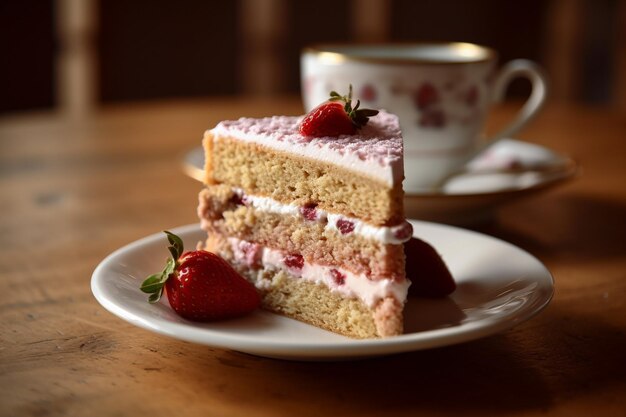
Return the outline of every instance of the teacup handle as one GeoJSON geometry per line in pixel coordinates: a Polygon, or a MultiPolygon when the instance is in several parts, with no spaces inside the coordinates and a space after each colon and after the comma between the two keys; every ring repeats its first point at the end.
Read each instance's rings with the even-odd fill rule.
{"type": "Polygon", "coordinates": [[[518,59],[509,62],[501,68],[494,82],[492,100],[493,103],[499,103],[504,99],[507,87],[512,80],[519,77],[525,77],[530,80],[532,88],[531,94],[512,122],[496,134],[485,140],[470,154],[458,163],[458,167],[436,184],[434,188],[440,188],[444,184],[452,177],[464,170],[465,165],[475,157],[486,149],[490,147],[497,141],[504,138],[510,137],[522,129],[539,111],[543,105],[547,96],[548,84],[547,78],[540,66],[530,60],[518,59]]]}
{"type": "Polygon", "coordinates": [[[512,122],[492,137],[487,140],[487,143],[507,137],[510,137],[520,131],[539,111],[543,105],[547,96],[548,83],[547,78],[540,66],[530,60],[518,59],[509,62],[501,68],[494,82],[492,101],[497,104],[504,99],[507,87],[513,79],[520,77],[524,77],[530,80],[532,88],[531,94],[512,122]]]}

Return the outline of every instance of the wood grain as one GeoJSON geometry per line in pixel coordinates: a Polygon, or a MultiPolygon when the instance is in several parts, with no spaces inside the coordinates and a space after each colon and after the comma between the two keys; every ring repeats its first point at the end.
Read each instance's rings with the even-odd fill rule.
{"type": "MultiPolygon", "coordinates": [[[[199,183],[183,175],[180,165],[182,154],[199,143],[203,131],[222,119],[270,114],[299,114],[302,105],[294,97],[262,101],[233,99],[129,105],[101,109],[89,119],[65,120],[54,114],[32,114],[0,118],[0,294],[0,416],[207,416],[283,415],[318,416],[327,412],[340,416],[425,415],[608,416],[626,415],[626,244],[626,120],[606,110],[552,103],[521,137],[575,157],[583,166],[583,175],[562,187],[502,207],[494,223],[481,226],[478,230],[507,240],[537,255],[556,276],[556,296],[550,306],[536,318],[502,334],[462,345],[355,362],[315,363],[278,361],[177,341],[136,328],[106,312],[92,297],[89,286],[92,269],[111,251],[135,239],[163,229],[196,221],[195,208],[199,183]]],[[[498,109],[489,124],[494,127],[511,115],[514,105],[498,109]]]]}

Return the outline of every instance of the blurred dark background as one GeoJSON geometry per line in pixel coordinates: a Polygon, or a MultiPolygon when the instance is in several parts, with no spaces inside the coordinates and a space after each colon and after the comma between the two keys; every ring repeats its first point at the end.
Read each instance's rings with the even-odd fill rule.
{"type": "MultiPolygon", "coordinates": [[[[183,0],[174,2],[165,0],[1,0],[0,5],[0,113],[72,106],[76,107],[132,101],[225,95],[256,95],[297,94],[299,90],[299,52],[307,44],[332,42],[458,41],[473,42],[493,47],[500,52],[501,63],[516,58],[531,58],[545,67],[552,81],[552,98],[623,106],[626,95],[622,78],[626,77],[626,0],[530,0],[510,2],[498,0],[463,1],[459,0],[318,0],[311,2],[280,0],[183,0]]],[[[525,85],[512,86],[512,95],[525,95],[525,85]]]]}

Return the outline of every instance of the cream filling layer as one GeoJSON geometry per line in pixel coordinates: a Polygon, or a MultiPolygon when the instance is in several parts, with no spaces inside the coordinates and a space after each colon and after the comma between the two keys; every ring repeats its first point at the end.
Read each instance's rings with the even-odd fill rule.
{"type": "MultiPolygon", "coordinates": [[[[272,270],[281,270],[296,278],[327,286],[331,291],[336,292],[347,298],[358,298],[371,308],[384,298],[393,297],[401,303],[405,302],[410,284],[408,280],[397,281],[385,278],[371,281],[365,274],[355,274],[342,268],[315,264],[304,261],[299,255],[292,255],[284,252],[230,237],[228,241],[232,249],[235,258],[235,262],[252,267],[261,267],[272,270]]],[[[260,279],[255,284],[260,289],[267,289],[271,282],[260,279]]]]}
{"type": "Polygon", "coordinates": [[[376,226],[366,223],[359,219],[331,213],[315,207],[304,207],[292,204],[284,204],[270,198],[245,194],[240,188],[232,190],[239,196],[245,205],[251,206],[260,211],[265,212],[300,217],[305,221],[312,221],[324,223],[326,230],[333,230],[342,235],[358,235],[371,240],[376,240],[383,244],[401,244],[409,240],[412,236],[412,227],[410,223],[405,220],[398,225],[390,226],[376,226]]]}

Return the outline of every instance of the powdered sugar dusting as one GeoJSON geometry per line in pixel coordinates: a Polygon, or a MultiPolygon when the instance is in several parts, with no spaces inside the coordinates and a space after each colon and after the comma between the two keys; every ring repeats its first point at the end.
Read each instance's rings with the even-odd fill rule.
{"type": "Polygon", "coordinates": [[[390,186],[403,180],[403,143],[397,116],[383,111],[370,119],[369,123],[354,135],[344,135],[337,137],[322,137],[318,138],[302,136],[298,131],[298,126],[303,116],[274,116],[260,119],[242,118],[232,121],[223,121],[212,130],[215,140],[227,136],[264,145],[274,149],[281,150],[343,166],[383,181],[390,186]]]}

